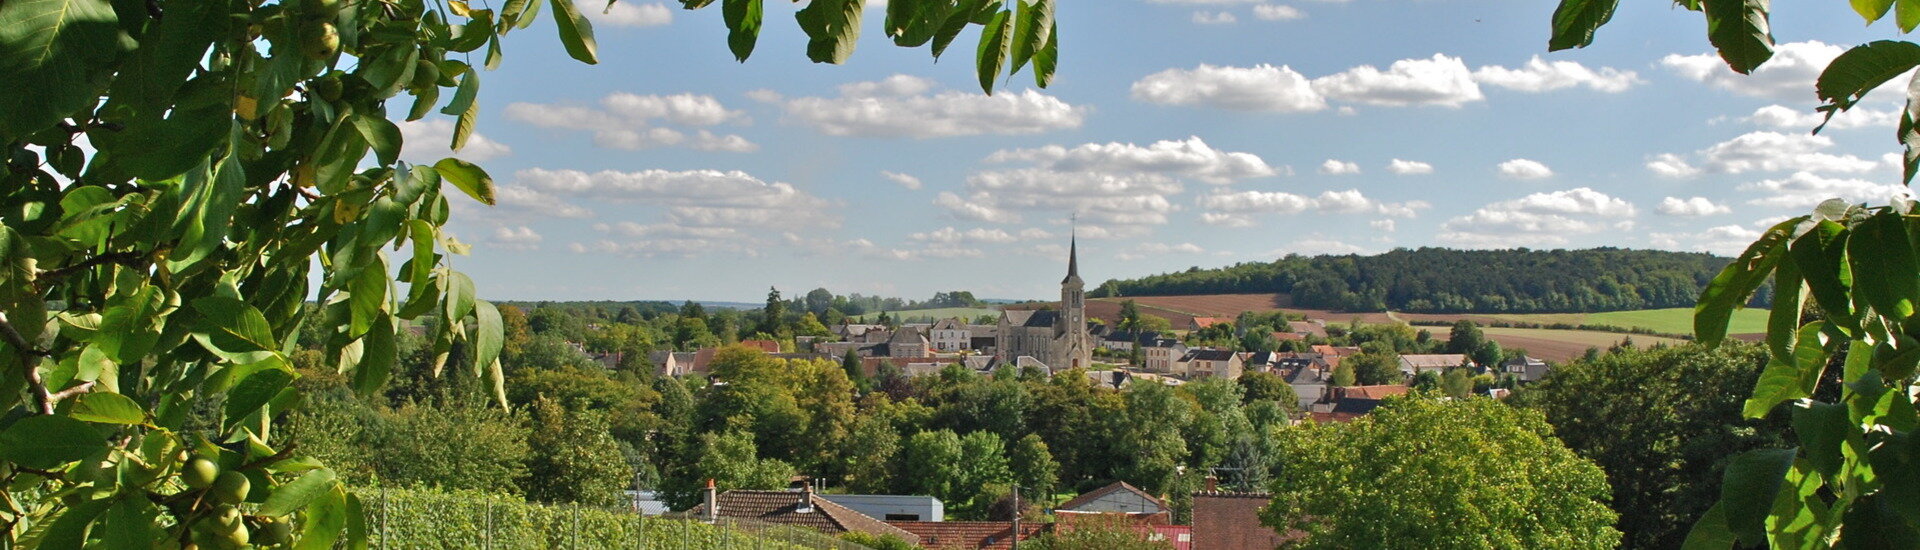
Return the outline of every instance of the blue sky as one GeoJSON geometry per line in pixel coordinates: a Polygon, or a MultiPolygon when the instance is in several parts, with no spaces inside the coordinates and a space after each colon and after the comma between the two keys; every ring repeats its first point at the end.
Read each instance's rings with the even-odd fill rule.
{"type": "MultiPolygon", "coordinates": [[[[454,261],[496,299],[695,299],[757,301],[770,285],[792,294],[815,288],[919,298],[962,288],[986,298],[1037,298],[1056,294],[1071,216],[1079,215],[1082,272],[1090,282],[1295,254],[1374,252],[1400,247],[1543,248],[1613,246],[1730,253],[1744,247],[1768,221],[1806,211],[1825,197],[1880,202],[1901,189],[1892,163],[1898,94],[1884,90],[1820,135],[1811,137],[1814,75],[1843,46],[1898,36],[1888,21],[1867,27],[1841,3],[1775,5],[1776,59],[1754,76],[1738,77],[1709,56],[1701,17],[1658,3],[1626,3],[1592,48],[1550,54],[1544,50],[1553,3],[1503,0],[1154,0],[1063,1],[1059,7],[1061,67],[1050,89],[1036,90],[1026,70],[990,98],[979,93],[972,70],[973,27],[938,64],[923,49],[894,48],[879,31],[883,12],[870,5],[860,48],[845,66],[808,63],[790,2],[768,2],[766,31],[747,64],[732,61],[717,7],[691,12],[644,0],[592,11],[602,63],[589,67],[566,58],[547,20],[508,36],[503,67],[483,75],[479,134],[459,156],[481,162],[496,179],[502,204],[492,210],[460,199],[452,227],[475,251],[454,261]]],[[[406,123],[409,159],[430,162],[444,155],[450,119],[406,123]]]]}

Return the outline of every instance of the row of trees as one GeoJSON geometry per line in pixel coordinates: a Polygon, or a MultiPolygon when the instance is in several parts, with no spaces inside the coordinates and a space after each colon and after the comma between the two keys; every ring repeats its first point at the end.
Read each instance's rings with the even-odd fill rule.
{"type": "Polygon", "coordinates": [[[1689,307],[1704,286],[1729,260],[1707,254],[1609,248],[1578,250],[1457,250],[1442,248],[1397,249],[1374,256],[1289,256],[1270,262],[1249,262],[1216,269],[1197,268],[1127,280],[1108,280],[1093,291],[1091,296],[1178,295],[1224,293],[1289,293],[1298,307],[1351,311],[1472,312],[1488,313],[1579,312],[1689,307]]]}

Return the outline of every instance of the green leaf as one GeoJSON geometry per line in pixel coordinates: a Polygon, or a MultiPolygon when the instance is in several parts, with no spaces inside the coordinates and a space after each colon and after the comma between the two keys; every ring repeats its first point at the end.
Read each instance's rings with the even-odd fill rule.
{"type": "Polygon", "coordinates": [[[1746,75],[1772,57],[1774,44],[1769,25],[1769,0],[1705,0],[1704,4],[1708,25],[1708,38],[1732,70],[1746,75]]]}
{"type": "Polygon", "coordinates": [[[499,357],[504,344],[504,333],[501,317],[495,305],[483,300],[476,300],[475,307],[476,324],[474,366],[476,374],[482,368],[492,365],[499,357]]]}
{"type": "Polygon", "coordinates": [[[114,81],[108,95],[110,103],[128,106],[142,113],[158,114],[171,104],[176,93],[205,56],[209,47],[227,32],[229,22],[227,9],[218,3],[193,0],[167,0],[159,5],[165,16],[142,35],[138,47],[121,67],[121,73],[114,81]]]}
{"type": "Polygon", "coordinates": [[[319,468],[307,472],[295,480],[274,488],[271,494],[258,510],[256,515],[267,516],[283,516],[299,510],[323,495],[339,486],[336,474],[331,469],[319,468]]]}
{"type": "Polygon", "coordinates": [[[947,10],[954,6],[953,0],[903,0],[888,3],[885,24],[886,34],[894,39],[896,46],[913,48],[924,44],[934,37],[945,18],[947,10]]]}
{"type": "Polygon", "coordinates": [[[1041,88],[1045,88],[1050,85],[1057,67],[1058,52],[1057,35],[1057,22],[1054,28],[1049,31],[1046,45],[1038,51],[1033,54],[1034,73],[1036,85],[1041,88]]]}
{"type": "Polygon", "coordinates": [[[222,296],[207,296],[195,300],[191,306],[201,315],[194,329],[193,337],[215,354],[235,363],[251,363],[259,361],[263,355],[271,356],[278,347],[272,338],[269,325],[260,311],[252,306],[233,298],[222,296]]]}
{"type": "Polygon", "coordinates": [[[300,534],[293,547],[297,550],[330,550],[339,538],[347,523],[349,508],[344,490],[337,485],[330,490],[324,492],[309,501],[300,534]]]}
{"type": "Polygon", "coordinates": [[[348,337],[358,337],[367,332],[377,319],[388,317],[389,301],[387,294],[391,282],[383,259],[376,255],[372,264],[362,271],[354,280],[349,291],[350,320],[348,337]]]}
{"type": "Polygon", "coordinates": [[[474,285],[471,279],[465,274],[455,271],[449,271],[447,276],[442,280],[446,281],[445,310],[444,322],[458,322],[474,311],[474,285]]]}
{"type": "Polygon", "coordinates": [[[1768,312],[1767,339],[1770,355],[1774,360],[1784,362],[1791,361],[1796,339],[1796,330],[1800,325],[1800,320],[1806,294],[1805,286],[1795,263],[1786,257],[1786,261],[1777,262],[1773,278],[1774,286],[1772,301],[1768,312]]]}
{"type": "Polygon", "coordinates": [[[1897,213],[1881,212],[1856,223],[1847,242],[1847,252],[1856,274],[1855,289],[1865,301],[1879,313],[1898,319],[1905,319],[1913,315],[1915,310],[1914,301],[1920,297],[1920,279],[1913,274],[1920,273],[1920,262],[1916,260],[1903,220],[1897,213]]]}
{"type": "Polygon", "coordinates": [[[399,129],[395,124],[383,117],[371,115],[359,115],[354,117],[353,124],[375,153],[379,163],[383,166],[390,166],[397,161],[402,148],[403,139],[399,129]]]}
{"type": "Polygon", "coordinates": [[[1912,0],[1896,0],[1895,7],[1896,23],[1903,33],[1913,31],[1920,23],[1920,1],[1912,0]]]}
{"type": "Polygon", "coordinates": [[[981,10],[985,0],[958,0],[942,21],[933,38],[931,50],[933,57],[937,60],[951,43],[970,22],[975,13],[981,10]]]}
{"type": "Polygon", "coordinates": [[[998,75],[1007,57],[1013,28],[1009,23],[1012,13],[1008,11],[1000,11],[995,14],[982,30],[977,52],[976,64],[979,81],[984,92],[991,95],[998,75]]]}
{"type": "Polygon", "coordinates": [[[1695,336],[1703,343],[1714,345],[1724,338],[1733,310],[1743,305],[1746,300],[1773,271],[1776,264],[1785,253],[1786,243],[1796,225],[1806,218],[1801,217],[1783,221],[1770,228],[1740,256],[1722,270],[1703,291],[1695,307],[1695,336]]]}
{"type": "Polygon", "coordinates": [[[1827,363],[1826,335],[1822,332],[1826,325],[1824,321],[1815,321],[1800,328],[1790,358],[1775,357],[1770,359],[1756,382],[1753,394],[1744,404],[1743,413],[1747,418],[1761,418],[1770,412],[1774,406],[1782,402],[1811,396],[1827,363]]]}
{"type": "Polygon", "coordinates": [[[450,102],[440,111],[442,114],[458,116],[468,112],[474,105],[479,83],[477,72],[470,69],[462,73],[460,82],[450,102]]]}
{"type": "Polygon", "coordinates": [[[232,216],[245,192],[246,182],[241,160],[230,155],[211,168],[217,170],[209,175],[207,166],[188,172],[186,183],[192,194],[182,214],[186,216],[184,229],[178,246],[168,255],[167,264],[169,270],[178,273],[189,273],[195,269],[217,249],[224,246],[231,224],[232,216]]]}
{"type": "Polygon", "coordinates": [[[1788,471],[1792,466],[1796,453],[1795,449],[1758,449],[1734,455],[1725,468],[1720,500],[1716,507],[1721,508],[1725,516],[1727,528],[1743,543],[1749,545],[1763,545],[1767,543],[1765,522],[1788,471]]]}
{"type": "Polygon", "coordinates": [[[20,419],[0,434],[0,459],[37,469],[49,469],[87,457],[106,448],[106,440],[99,432],[84,422],[66,416],[34,415],[20,419]]]}
{"type": "Polygon", "coordinates": [[[800,26],[809,37],[807,52],[810,59],[817,63],[843,63],[853,52],[857,43],[863,11],[863,0],[812,0],[807,7],[796,12],[796,18],[800,26]]]}
{"type": "Polygon", "coordinates": [[[1848,235],[1845,226],[1830,220],[1820,220],[1807,232],[1789,245],[1789,252],[1793,263],[1801,274],[1815,301],[1830,319],[1852,331],[1857,331],[1858,323],[1852,310],[1850,293],[1854,281],[1845,248],[1848,235]]]}
{"type": "Polygon", "coordinates": [[[114,504],[114,500],[108,499],[88,500],[66,508],[59,516],[51,521],[38,545],[41,549],[78,549],[83,547],[93,524],[114,504]]]}
{"type": "Polygon", "coordinates": [[[364,343],[361,361],[353,371],[353,387],[356,393],[364,397],[374,396],[385,384],[397,359],[398,354],[395,331],[390,316],[382,314],[375,321],[363,338],[364,343]]]}
{"type": "Polygon", "coordinates": [[[51,126],[64,117],[94,106],[123,54],[133,49],[135,43],[125,34],[111,5],[106,0],[10,0],[0,4],[0,82],[12,83],[15,89],[0,96],[0,141],[9,141],[6,136],[23,137],[51,126]],[[32,92],[17,88],[31,83],[32,92]]]}
{"type": "Polygon", "coordinates": [[[1549,52],[1589,46],[1593,42],[1597,29],[1606,24],[1610,20],[1618,6],[1618,0],[1562,0],[1552,16],[1552,35],[1549,41],[1549,52]]]}
{"type": "Polygon", "coordinates": [[[456,121],[453,133],[451,137],[450,150],[457,152],[464,148],[467,141],[473,132],[477,121],[478,103],[472,103],[459,116],[456,121]]]}
{"type": "Polygon", "coordinates": [[[237,421],[257,411],[264,406],[290,384],[296,376],[283,368],[276,367],[258,370],[245,377],[228,392],[225,411],[228,424],[237,421]]]}
{"type": "Polygon", "coordinates": [[[1050,33],[1053,28],[1054,6],[1053,0],[1032,0],[1032,2],[1021,1],[1017,3],[1018,11],[1015,18],[1015,28],[1011,45],[1012,66],[1008,71],[1009,75],[1016,74],[1040,50],[1045,48],[1050,38],[1050,33]]]}
{"type": "Polygon", "coordinates": [[[588,64],[597,64],[597,47],[590,22],[580,14],[571,0],[550,0],[554,11],[554,17],[560,38],[568,54],[575,59],[588,64]]]}
{"type": "Polygon", "coordinates": [[[1853,47],[1831,61],[1817,79],[1815,89],[1817,97],[1827,103],[1819,109],[1827,115],[1823,125],[1839,112],[1850,108],[1868,93],[1891,79],[1920,65],[1920,44],[1902,41],[1882,40],[1853,47]]]}
{"type": "Polygon", "coordinates": [[[1736,539],[1727,526],[1723,504],[1717,503],[1698,519],[1689,533],[1682,546],[1682,550],[1728,550],[1734,547],[1736,539]]]}
{"type": "Polygon", "coordinates": [[[1848,410],[1844,405],[1814,402],[1804,402],[1792,409],[1791,423],[1808,462],[1818,471],[1829,476],[1835,475],[1844,464],[1842,448],[1854,428],[1849,421],[1848,410]]]}
{"type": "Polygon", "coordinates": [[[755,47],[762,24],[763,16],[762,0],[724,0],[722,7],[723,19],[729,30],[728,44],[737,61],[743,62],[748,59],[755,47]]]}
{"type": "Polygon", "coordinates": [[[434,167],[444,180],[451,183],[469,196],[482,203],[490,206],[496,204],[493,183],[489,175],[477,165],[457,158],[447,157],[436,163],[434,167]]]}
{"type": "Polygon", "coordinates": [[[88,422],[130,425],[143,424],[147,421],[145,410],[130,398],[117,393],[94,392],[82,394],[74,398],[73,408],[68,413],[72,418],[88,422]]]}
{"type": "Polygon", "coordinates": [[[1850,0],[1850,3],[1857,13],[1863,17],[1867,23],[1872,23],[1882,18],[1893,5],[1895,0],[1850,0]]]}
{"type": "Polygon", "coordinates": [[[159,535],[155,526],[159,511],[153,503],[144,498],[124,498],[114,502],[101,519],[101,526],[96,530],[105,548],[137,548],[150,546],[159,535]]]}

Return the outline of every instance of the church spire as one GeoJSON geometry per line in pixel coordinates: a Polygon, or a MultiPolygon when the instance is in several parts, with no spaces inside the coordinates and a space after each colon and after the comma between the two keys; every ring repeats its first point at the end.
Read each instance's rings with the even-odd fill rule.
{"type": "Polygon", "coordinates": [[[1077,229],[1070,239],[1070,256],[1067,277],[1063,279],[1062,284],[1075,283],[1083,283],[1077,271],[1077,229]]]}

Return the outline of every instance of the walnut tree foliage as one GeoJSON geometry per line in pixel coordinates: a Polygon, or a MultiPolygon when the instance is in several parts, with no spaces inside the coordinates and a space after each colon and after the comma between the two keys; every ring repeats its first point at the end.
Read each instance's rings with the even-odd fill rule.
{"type": "MultiPolygon", "coordinates": [[[[600,56],[590,24],[572,0],[265,0],[5,0],[0,5],[0,162],[0,452],[0,548],[358,546],[367,539],[362,503],[325,464],[305,456],[273,422],[303,405],[290,359],[303,323],[321,326],[325,362],[365,394],[379,390],[395,365],[396,334],[415,326],[426,327],[436,374],[445,369],[489,380],[504,407],[502,316],[451,261],[469,249],[445,230],[452,199],[494,203],[494,183],[483,168],[455,156],[422,166],[399,161],[403,136],[394,121],[454,116],[453,150],[460,150],[474,131],[482,73],[501,64],[508,35],[534,25],[544,7],[568,56],[592,65],[600,56]]],[[[1031,63],[1037,85],[1048,85],[1058,61],[1052,0],[893,0],[886,9],[885,34],[901,47],[927,46],[938,57],[970,26],[982,27],[975,58],[983,90],[1031,63]]],[[[842,63],[854,51],[864,10],[863,0],[815,0],[794,12],[813,62],[842,63]]],[[[750,54],[764,16],[761,0],[721,0],[728,45],[741,61],[750,54]]],[[[684,0],[689,10],[712,0],[684,0]]]]}
{"type": "MultiPolygon", "coordinates": [[[[1916,365],[1920,363],[1920,320],[1915,317],[1920,291],[1920,215],[1913,200],[1895,197],[1888,204],[1871,206],[1830,199],[1809,213],[1772,226],[1703,290],[1696,307],[1696,334],[1708,344],[1724,339],[1730,314],[1770,278],[1774,287],[1766,346],[1769,357],[1742,412],[1755,419],[1786,403],[1799,446],[1747,451],[1729,458],[1719,501],[1698,520],[1684,545],[1691,549],[1765,545],[1777,548],[1920,548],[1920,440],[1913,396],[1916,365]],[[1823,376],[1832,365],[1841,371],[1836,379],[1823,376]]],[[[1817,109],[1829,117],[1853,107],[1871,91],[1920,65],[1920,44],[1904,40],[1881,40],[1853,47],[1830,62],[1817,79],[1814,92],[1825,104],[1817,109]]],[[[1770,60],[1774,46],[1768,0],[1679,0],[1676,5],[1705,15],[1708,39],[1733,71],[1748,73],[1770,60]]],[[[1553,17],[1551,50],[1588,46],[1616,9],[1619,0],[1562,0],[1553,17]]],[[[1907,83],[1908,98],[1895,136],[1904,149],[1902,184],[1910,182],[1920,167],[1920,135],[1915,124],[1920,108],[1920,78],[1907,83]]],[[[1920,0],[1849,0],[1850,7],[1870,25],[1890,14],[1901,35],[1920,27],[1920,0]]]]}

